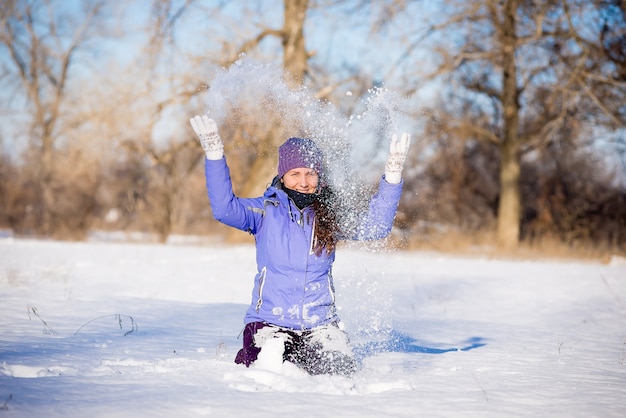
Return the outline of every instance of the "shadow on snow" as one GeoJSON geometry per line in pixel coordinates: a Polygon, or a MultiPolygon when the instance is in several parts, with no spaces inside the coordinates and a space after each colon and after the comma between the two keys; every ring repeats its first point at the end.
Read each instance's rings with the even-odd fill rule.
{"type": "Polygon", "coordinates": [[[393,330],[389,335],[388,339],[381,341],[373,341],[360,344],[354,344],[353,349],[357,358],[361,359],[370,356],[381,353],[389,352],[412,353],[437,354],[442,354],[450,352],[469,351],[486,345],[485,340],[481,337],[473,337],[464,341],[457,346],[452,346],[442,347],[443,344],[438,344],[421,342],[414,338],[402,333],[393,330]]]}

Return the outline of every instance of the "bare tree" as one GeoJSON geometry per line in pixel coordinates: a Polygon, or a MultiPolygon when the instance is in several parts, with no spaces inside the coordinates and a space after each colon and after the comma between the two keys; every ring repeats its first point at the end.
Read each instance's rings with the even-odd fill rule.
{"type": "Polygon", "coordinates": [[[614,76],[616,67],[600,53],[604,48],[591,33],[600,34],[602,26],[600,10],[606,3],[573,0],[558,2],[538,2],[519,0],[458,2],[451,0],[446,3],[453,8],[449,20],[435,26],[448,35],[437,35],[448,42],[438,48],[441,59],[437,74],[447,76],[450,86],[456,87],[446,99],[450,103],[455,101],[461,106],[454,112],[446,114],[448,130],[455,136],[490,142],[498,146],[500,163],[497,238],[503,247],[515,247],[519,241],[522,210],[520,183],[523,156],[554,141],[574,148],[585,123],[603,125],[610,129],[622,128],[625,120],[623,109],[626,85],[614,76]]]}
{"type": "Polygon", "coordinates": [[[85,1],[77,15],[62,15],[51,2],[34,0],[4,2],[0,16],[0,46],[7,51],[8,59],[3,67],[6,83],[21,98],[26,102],[25,110],[29,119],[26,135],[28,143],[26,156],[34,173],[33,185],[35,229],[46,234],[53,232],[58,224],[55,215],[62,206],[56,206],[60,197],[54,190],[54,178],[59,162],[56,156],[58,146],[66,135],[62,126],[63,113],[69,94],[72,71],[82,50],[92,38],[98,36],[99,24],[103,21],[105,0],[85,1]]]}
{"type": "Polygon", "coordinates": [[[188,68],[187,57],[177,43],[177,23],[188,14],[196,1],[175,2],[167,0],[154,0],[144,30],[147,35],[147,42],[136,54],[136,61],[123,71],[124,77],[118,80],[108,96],[109,103],[124,103],[126,111],[120,114],[112,108],[113,123],[125,127],[125,131],[116,133],[117,142],[125,153],[122,159],[113,163],[116,174],[112,179],[115,183],[108,186],[107,210],[120,212],[126,220],[111,226],[120,226],[155,232],[163,243],[173,231],[181,232],[184,227],[182,208],[188,206],[191,199],[185,195],[189,174],[200,165],[201,155],[197,151],[199,146],[191,135],[180,135],[185,129],[184,118],[173,122],[167,113],[178,113],[200,89],[188,68]],[[181,63],[181,67],[169,65],[174,60],[181,63]],[[169,130],[163,134],[163,127],[169,130]]]}

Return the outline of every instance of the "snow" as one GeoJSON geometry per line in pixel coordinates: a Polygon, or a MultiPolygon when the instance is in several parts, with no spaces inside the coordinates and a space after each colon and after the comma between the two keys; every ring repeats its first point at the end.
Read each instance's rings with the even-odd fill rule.
{"type": "Polygon", "coordinates": [[[449,417],[557,416],[578,417],[622,417],[626,408],[626,263],[612,263],[498,260],[478,257],[466,258],[434,253],[343,246],[339,248],[334,273],[339,311],[363,367],[351,378],[336,376],[311,376],[289,364],[276,363],[279,345],[267,351],[267,359],[248,369],[232,362],[241,342],[242,319],[249,300],[255,268],[253,246],[118,243],[114,242],[63,242],[19,239],[9,236],[0,239],[0,417],[193,417],[197,416],[402,417],[414,416],[449,417]]]}

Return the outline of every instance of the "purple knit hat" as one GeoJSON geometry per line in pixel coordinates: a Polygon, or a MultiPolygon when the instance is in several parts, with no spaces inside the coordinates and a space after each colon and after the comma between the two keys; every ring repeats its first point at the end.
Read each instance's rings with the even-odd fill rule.
{"type": "Polygon", "coordinates": [[[279,155],[278,162],[278,174],[279,178],[283,177],[285,173],[295,168],[312,168],[319,174],[321,174],[323,163],[323,153],[312,140],[308,139],[291,137],[279,147],[278,151],[279,155]]]}

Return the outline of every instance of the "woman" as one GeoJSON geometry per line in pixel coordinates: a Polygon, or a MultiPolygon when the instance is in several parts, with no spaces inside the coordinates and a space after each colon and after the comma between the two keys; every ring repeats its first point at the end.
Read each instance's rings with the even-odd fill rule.
{"type": "Polygon", "coordinates": [[[223,154],[223,146],[215,122],[206,115],[192,117],[189,121],[205,152],[205,172],[208,195],[215,220],[247,232],[255,236],[257,269],[251,303],[244,317],[243,345],[234,362],[250,366],[270,339],[275,343],[277,338],[283,345],[283,361],[290,361],[312,374],[328,373],[350,375],[356,371],[357,366],[345,332],[339,328],[339,319],[336,313],[332,272],[336,244],[339,239],[373,240],[385,237],[391,230],[402,188],[401,171],[409,146],[409,134],[403,134],[399,141],[394,134],[391,144],[391,150],[377,194],[371,198],[368,212],[363,214],[359,227],[352,237],[344,237],[339,229],[332,191],[324,180],[323,154],[312,140],[292,137],[278,148],[278,174],[262,196],[254,198],[241,198],[234,195],[228,167],[223,154]]]}

